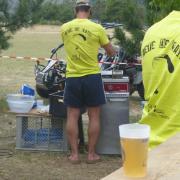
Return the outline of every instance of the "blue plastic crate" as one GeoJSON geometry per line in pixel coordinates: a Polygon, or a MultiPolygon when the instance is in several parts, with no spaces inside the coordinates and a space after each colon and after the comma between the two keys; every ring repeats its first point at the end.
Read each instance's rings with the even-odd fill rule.
{"type": "Polygon", "coordinates": [[[23,138],[26,144],[27,143],[33,144],[38,143],[38,144],[41,143],[54,143],[58,141],[63,140],[63,130],[61,129],[57,129],[59,128],[55,129],[55,128],[51,129],[45,128],[41,128],[43,129],[26,129],[24,133],[23,138]]]}

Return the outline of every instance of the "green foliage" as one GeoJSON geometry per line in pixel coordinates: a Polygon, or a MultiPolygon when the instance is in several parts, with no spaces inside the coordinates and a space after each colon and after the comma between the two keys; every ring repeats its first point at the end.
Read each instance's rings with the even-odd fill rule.
{"type": "Polygon", "coordinates": [[[138,0],[106,0],[106,20],[110,21],[111,22],[119,22],[119,23],[123,22],[129,28],[141,28],[144,23],[144,7],[140,5],[137,1],[138,0]]]}
{"type": "Polygon", "coordinates": [[[127,55],[131,57],[137,54],[140,54],[140,50],[141,42],[144,36],[144,34],[143,29],[145,16],[144,12],[144,8],[137,3],[137,1],[133,0],[117,0],[119,1],[113,0],[107,0],[109,4],[108,5],[108,13],[109,13],[113,14],[113,10],[118,12],[114,13],[115,19],[118,19],[118,22],[123,23],[124,25],[123,29],[119,28],[116,28],[115,32],[115,36],[118,40],[119,41],[119,45],[126,51],[127,55]],[[130,36],[125,35],[125,31],[129,32],[130,36]]]}
{"type": "Polygon", "coordinates": [[[141,29],[144,24],[144,10],[142,6],[138,5],[136,1],[132,0],[127,0],[129,1],[125,1],[129,4],[126,4],[125,9],[123,9],[122,14],[122,20],[129,30],[130,29],[141,29]]]}
{"type": "Polygon", "coordinates": [[[120,28],[116,28],[115,31],[116,38],[118,39],[120,44],[122,45],[120,46],[124,46],[126,43],[126,36],[124,31],[120,28]]]}
{"type": "Polygon", "coordinates": [[[33,20],[35,23],[46,24],[61,24],[70,20],[73,19],[74,15],[74,2],[70,0],[67,0],[60,4],[58,4],[51,2],[46,2],[41,5],[40,6],[37,10],[37,11],[33,13],[33,20]]]}
{"type": "Polygon", "coordinates": [[[31,7],[32,11],[33,9],[32,16],[32,23],[37,23],[39,21],[41,14],[40,15],[40,10],[45,0],[31,0],[31,5],[30,3],[31,7]]]}
{"type": "Polygon", "coordinates": [[[0,0],[0,50],[3,49],[7,49],[9,45],[8,40],[10,39],[11,35],[11,33],[13,33],[20,28],[24,26],[28,26],[28,25],[32,24],[32,11],[35,9],[32,9],[43,2],[43,0],[34,0],[30,1],[24,0],[18,0],[15,7],[12,6],[8,0],[0,0]]]}
{"type": "Polygon", "coordinates": [[[127,37],[127,36],[124,29],[118,28],[116,28],[115,31],[115,36],[118,40],[119,41],[119,45],[126,51],[126,55],[129,57],[133,57],[135,55],[140,54],[141,44],[141,42],[144,36],[144,32],[142,30],[136,29],[131,31],[131,33],[130,37],[127,37]]]}
{"type": "Polygon", "coordinates": [[[145,2],[147,13],[147,22],[150,26],[151,25],[160,20],[170,13],[171,11],[176,10],[180,11],[180,0],[145,0],[145,2]]]}
{"type": "Polygon", "coordinates": [[[5,112],[7,111],[8,107],[6,100],[4,98],[0,98],[0,113],[5,112]]]}
{"type": "Polygon", "coordinates": [[[122,17],[123,9],[127,8],[126,7],[127,2],[124,0],[125,1],[121,0],[106,0],[106,20],[107,20],[111,22],[122,22],[122,17]]]}
{"type": "Polygon", "coordinates": [[[104,21],[106,18],[106,13],[105,15],[106,11],[106,0],[97,0],[97,1],[93,3],[92,10],[92,18],[96,19],[100,21],[104,21]]]}

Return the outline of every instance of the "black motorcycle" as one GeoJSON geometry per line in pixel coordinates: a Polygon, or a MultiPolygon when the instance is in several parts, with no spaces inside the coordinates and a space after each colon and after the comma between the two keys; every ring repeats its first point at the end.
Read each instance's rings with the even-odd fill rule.
{"type": "Polygon", "coordinates": [[[64,90],[65,82],[66,63],[65,61],[59,60],[58,61],[57,55],[57,51],[64,46],[63,45],[62,43],[61,45],[51,51],[51,54],[50,59],[47,64],[46,66],[39,63],[41,62],[37,61],[37,63],[35,67],[35,74],[36,86],[36,90],[39,95],[44,98],[48,98],[49,96],[49,94],[51,94],[60,90],[64,90]]]}

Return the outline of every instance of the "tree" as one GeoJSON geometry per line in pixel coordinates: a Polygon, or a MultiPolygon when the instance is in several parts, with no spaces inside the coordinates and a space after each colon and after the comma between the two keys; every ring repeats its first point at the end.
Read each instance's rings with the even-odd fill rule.
{"type": "Polygon", "coordinates": [[[140,54],[140,50],[141,42],[144,36],[143,25],[144,27],[144,8],[135,0],[107,0],[107,9],[106,14],[108,18],[109,16],[111,21],[115,21],[123,24],[123,29],[121,28],[116,28],[115,32],[115,36],[118,40],[119,41],[119,45],[126,51],[127,55],[131,57],[137,54],[140,54]],[[125,32],[129,32],[129,36],[125,35],[128,34],[125,32]]]}
{"type": "Polygon", "coordinates": [[[147,21],[148,25],[151,25],[160,20],[170,13],[171,11],[176,10],[180,11],[180,0],[168,0],[170,1],[164,0],[145,0],[146,9],[147,13],[147,21]]]}
{"type": "Polygon", "coordinates": [[[106,18],[105,11],[106,13],[106,0],[98,0],[94,2],[92,8],[92,18],[96,19],[100,21],[104,21],[106,18]]]}
{"type": "Polygon", "coordinates": [[[12,0],[0,0],[0,50],[3,49],[7,49],[9,46],[8,40],[11,38],[11,34],[17,31],[19,28],[30,25],[33,23],[33,10],[35,10],[35,6],[37,8],[45,0],[33,0],[29,1],[25,0],[17,0],[17,1],[14,6],[12,0]]]}
{"type": "Polygon", "coordinates": [[[40,10],[42,7],[45,1],[46,0],[31,0],[30,2],[32,3],[29,4],[32,10],[32,23],[35,24],[33,23],[38,23],[41,15],[40,10]]]}
{"type": "Polygon", "coordinates": [[[126,4],[127,4],[125,0],[106,0],[106,22],[107,20],[113,22],[113,21],[116,22],[122,22],[122,17],[123,9],[125,8],[126,4]]]}
{"type": "Polygon", "coordinates": [[[66,22],[72,19],[73,19],[74,15],[74,2],[71,0],[67,0],[61,3],[50,2],[48,1],[42,4],[40,8],[39,8],[37,13],[35,17],[36,23],[51,24],[61,24],[66,22]]]}

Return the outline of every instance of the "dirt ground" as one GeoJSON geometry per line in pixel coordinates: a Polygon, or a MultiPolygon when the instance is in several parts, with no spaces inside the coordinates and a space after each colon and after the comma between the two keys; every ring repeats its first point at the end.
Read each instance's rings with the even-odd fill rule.
{"type": "MultiPolygon", "coordinates": [[[[121,167],[121,160],[120,156],[115,155],[111,156],[102,156],[102,162],[93,165],[89,165],[85,163],[86,159],[86,152],[80,155],[82,162],[80,165],[74,165],[70,164],[67,160],[67,155],[69,155],[65,153],[53,152],[27,152],[15,150],[15,131],[16,127],[15,122],[15,117],[6,113],[1,113],[0,116],[0,180],[28,180],[32,179],[37,180],[83,180],[98,180],[103,177],[109,174],[120,167],[121,167]]],[[[141,115],[142,109],[140,105],[141,100],[135,93],[130,99],[130,121],[137,121],[141,115]]],[[[84,124],[84,129],[87,129],[87,122],[85,119],[84,124]]]]}
{"type": "MultiPolygon", "coordinates": [[[[121,161],[119,157],[103,157],[103,161],[97,164],[92,165],[88,165],[83,162],[79,165],[71,165],[67,160],[67,154],[51,153],[41,153],[19,152],[15,152],[12,157],[1,157],[0,162],[1,163],[0,168],[0,179],[5,180],[28,180],[32,179],[37,180],[97,180],[105,176],[121,166],[121,161]]],[[[86,156],[81,154],[81,159],[85,161],[86,156]]]]}

